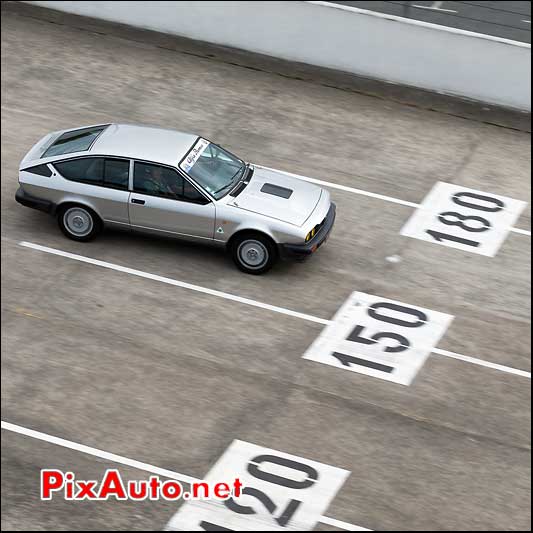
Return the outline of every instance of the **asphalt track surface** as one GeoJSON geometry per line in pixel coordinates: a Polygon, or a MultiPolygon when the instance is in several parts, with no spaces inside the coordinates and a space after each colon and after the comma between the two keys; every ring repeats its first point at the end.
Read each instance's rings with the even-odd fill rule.
{"type": "Polygon", "coordinates": [[[460,1],[428,1],[424,0],[404,1],[353,1],[336,0],[329,3],[340,4],[418,20],[450,27],[527,43],[531,43],[531,1],[505,1],[501,0],[491,1],[466,2],[460,1]]]}
{"type": "MultiPolygon", "coordinates": [[[[518,220],[493,258],[400,236],[400,230],[438,180],[530,202],[530,134],[244,68],[72,26],[56,24],[4,10],[2,16],[2,148],[1,171],[2,272],[2,421],[196,478],[202,478],[236,439],[351,471],[316,529],[331,529],[332,520],[376,530],[530,530],[530,378],[432,353],[410,387],[301,359],[324,326],[316,322],[19,245],[27,242],[329,320],[354,290],[450,314],[455,317],[437,348],[530,373],[530,204],[518,220]],[[153,123],[203,134],[253,162],[344,186],[330,189],[339,213],[329,242],[306,264],[282,263],[264,278],[241,275],[223,254],[210,248],[125,233],[106,232],[89,245],[65,240],[52,218],[14,203],[18,163],[29,147],[49,130],[108,121],[153,123]],[[351,192],[351,188],[374,193],[375,197],[351,192]]],[[[73,469],[79,478],[97,479],[116,462],[9,430],[2,429],[2,529],[163,529],[181,504],[162,501],[145,503],[39,501],[39,473],[41,468],[73,469]]],[[[148,478],[147,471],[118,464],[126,479],[148,478]]]]}

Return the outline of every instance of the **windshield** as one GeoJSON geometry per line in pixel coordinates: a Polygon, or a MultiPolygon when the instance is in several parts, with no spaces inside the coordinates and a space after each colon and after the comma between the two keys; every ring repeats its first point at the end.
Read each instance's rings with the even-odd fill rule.
{"type": "Polygon", "coordinates": [[[180,164],[180,168],[184,171],[215,198],[219,199],[226,195],[242,176],[246,167],[245,163],[220,147],[204,139],[200,138],[180,164]]]}

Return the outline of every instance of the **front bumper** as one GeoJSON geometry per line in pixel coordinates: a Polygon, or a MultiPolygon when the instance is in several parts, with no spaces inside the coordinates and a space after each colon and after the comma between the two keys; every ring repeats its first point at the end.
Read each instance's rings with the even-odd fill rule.
{"type": "Polygon", "coordinates": [[[302,260],[304,259],[316,251],[327,239],[333,227],[336,216],[336,205],[332,203],[322,226],[313,238],[308,242],[304,244],[278,244],[280,255],[283,259],[293,258],[302,260]]]}
{"type": "Polygon", "coordinates": [[[56,207],[54,203],[47,200],[37,198],[29,195],[20,187],[19,188],[16,193],[15,198],[17,202],[24,206],[39,210],[50,214],[54,214],[56,207]]]}

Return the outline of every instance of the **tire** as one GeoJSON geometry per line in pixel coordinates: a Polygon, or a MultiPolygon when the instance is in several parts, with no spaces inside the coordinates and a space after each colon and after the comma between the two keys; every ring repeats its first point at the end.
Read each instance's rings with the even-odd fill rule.
{"type": "Polygon", "coordinates": [[[63,233],[69,238],[76,241],[86,242],[91,240],[102,230],[102,224],[100,219],[90,208],[80,205],[71,204],[60,209],[58,216],[58,224],[63,233]]]}
{"type": "Polygon", "coordinates": [[[277,251],[275,245],[268,237],[255,233],[248,233],[236,236],[232,243],[231,252],[233,260],[237,267],[243,272],[254,275],[259,275],[265,273],[270,270],[277,260],[277,251]]]}

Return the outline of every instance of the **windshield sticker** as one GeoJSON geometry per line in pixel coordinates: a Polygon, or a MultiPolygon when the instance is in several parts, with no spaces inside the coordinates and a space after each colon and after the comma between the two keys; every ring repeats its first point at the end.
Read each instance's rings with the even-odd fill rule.
{"type": "Polygon", "coordinates": [[[207,140],[200,138],[181,163],[180,166],[181,169],[188,173],[205,150],[210,143],[207,140]]]}

